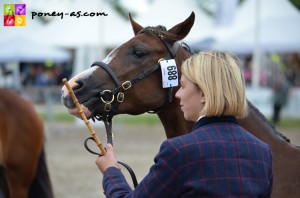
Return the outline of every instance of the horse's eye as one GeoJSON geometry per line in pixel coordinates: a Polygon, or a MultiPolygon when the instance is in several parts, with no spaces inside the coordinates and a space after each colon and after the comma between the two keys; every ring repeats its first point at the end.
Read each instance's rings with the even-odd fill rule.
{"type": "Polygon", "coordinates": [[[143,50],[138,49],[133,51],[133,55],[137,58],[140,59],[146,54],[143,50]]]}

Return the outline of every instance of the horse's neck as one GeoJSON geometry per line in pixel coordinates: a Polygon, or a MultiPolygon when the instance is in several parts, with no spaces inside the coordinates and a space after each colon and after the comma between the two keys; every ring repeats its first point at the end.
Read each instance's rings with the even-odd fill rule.
{"type": "MultiPolygon", "coordinates": [[[[167,138],[170,138],[185,134],[190,132],[194,124],[194,122],[192,122],[186,121],[180,108],[179,100],[175,99],[175,94],[176,88],[173,93],[173,100],[172,102],[165,105],[164,106],[162,110],[158,113],[158,115],[164,127],[167,138]]],[[[189,57],[190,57],[190,55],[183,47],[179,47],[177,51],[175,59],[178,66],[178,71],[182,70],[181,69],[181,63],[189,57]]]]}
{"type": "Polygon", "coordinates": [[[249,106],[249,113],[247,117],[243,119],[239,119],[238,121],[241,126],[258,138],[272,146],[273,145],[277,145],[283,143],[287,143],[288,139],[281,134],[276,131],[276,130],[267,120],[250,102],[248,102],[249,106]]]}
{"type": "Polygon", "coordinates": [[[190,132],[194,123],[195,122],[189,122],[185,120],[182,112],[180,109],[179,101],[177,99],[173,98],[173,102],[166,105],[163,108],[158,114],[159,117],[164,127],[167,138],[170,138],[185,134],[190,132]]]}

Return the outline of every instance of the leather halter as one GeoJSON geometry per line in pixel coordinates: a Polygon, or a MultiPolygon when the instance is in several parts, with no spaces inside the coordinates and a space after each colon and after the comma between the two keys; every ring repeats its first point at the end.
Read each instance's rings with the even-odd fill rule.
{"type": "MultiPolygon", "coordinates": [[[[123,101],[125,96],[123,92],[132,87],[132,85],[138,82],[153,73],[160,68],[160,59],[157,64],[130,80],[125,81],[121,84],[115,74],[112,70],[106,63],[102,62],[94,62],[90,67],[97,66],[105,70],[109,75],[116,85],[116,88],[111,90],[101,90],[99,93],[100,100],[104,103],[104,111],[102,115],[97,114],[92,116],[92,119],[103,120],[106,129],[107,137],[107,143],[113,144],[112,125],[112,117],[116,114],[118,106],[123,101]]],[[[151,28],[150,30],[154,35],[158,36],[166,48],[168,52],[167,56],[163,59],[169,60],[167,59],[174,59],[176,53],[179,47],[179,44],[177,43],[170,49],[164,39],[163,35],[156,31],[151,28]]],[[[135,188],[138,184],[136,177],[132,169],[127,164],[118,161],[118,163],[124,166],[129,172],[133,182],[135,188]]],[[[89,148],[87,142],[90,140],[94,140],[91,136],[85,140],[84,145],[85,147],[90,153],[100,155],[100,154],[93,151],[89,148]]],[[[166,101],[172,102],[172,88],[168,88],[168,95],[166,101]]],[[[143,33],[143,30],[139,32],[139,33],[143,33]]]]}
{"type": "MultiPolygon", "coordinates": [[[[155,65],[147,70],[141,73],[137,76],[130,80],[125,81],[121,84],[115,74],[107,64],[103,62],[94,62],[90,67],[97,66],[105,70],[109,75],[114,82],[116,86],[117,87],[111,90],[101,90],[98,94],[100,95],[98,95],[100,99],[104,104],[104,110],[102,114],[102,115],[97,114],[92,116],[98,120],[102,120],[104,121],[106,120],[110,121],[117,111],[118,105],[123,102],[125,96],[123,92],[127,90],[132,87],[132,85],[140,81],[146,77],[153,73],[160,68],[160,66],[159,62],[155,65]]],[[[179,44],[174,45],[173,48],[169,48],[167,44],[164,40],[163,38],[159,37],[162,42],[167,49],[168,53],[164,59],[168,59],[172,58],[173,59],[175,58],[174,51],[177,52],[179,45],[179,44]]],[[[172,100],[172,88],[168,88],[168,94],[167,98],[170,103],[172,100]]]]}
{"type": "MultiPolygon", "coordinates": [[[[112,129],[112,117],[116,114],[118,106],[123,101],[125,96],[123,92],[132,87],[132,85],[140,81],[156,71],[160,68],[160,58],[157,64],[145,71],[141,73],[137,76],[131,79],[126,81],[121,84],[115,74],[110,67],[106,63],[102,62],[94,62],[90,67],[97,66],[101,68],[107,72],[116,85],[116,88],[109,90],[102,90],[98,93],[99,98],[104,104],[104,110],[102,115],[97,114],[93,114],[92,119],[103,120],[106,128],[107,138],[107,143],[113,144],[112,129]]],[[[177,51],[179,47],[179,43],[178,45],[177,41],[171,49],[165,41],[164,35],[152,28],[146,28],[141,30],[138,34],[143,33],[147,30],[149,30],[151,34],[158,37],[164,45],[168,52],[164,59],[166,60],[170,59],[174,59],[177,51]]],[[[126,164],[118,161],[118,163],[124,166],[129,172],[133,182],[135,188],[138,184],[136,177],[132,169],[126,164]]],[[[168,88],[167,96],[165,101],[172,102],[172,92],[173,88],[168,88]]],[[[87,143],[91,138],[87,138],[84,144],[85,148],[91,153],[99,155],[99,154],[94,152],[89,148],[87,143]]],[[[183,47],[185,50],[185,42],[183,47]]]]}
{"type": "MultiPolygon", "coordinates": [[[[100,67],[106,71],[109,75],[116,85],[116,88],[111,90],[101,90],[98,94],[99,98],[104,104],[104,110],[102,115],[93,113],[92,118],[93,120],[97,119],[103,121],[106,129],[107,137],[107,143],[113,144],[112,139],[113,139],[112,134],[112,117],[116,114],[119,104],[123,101],[125,96],[123,92],[130,88],[134,84],[140,81],[148,76],[153,73],[160,68],[160,58],[158,63],[152,67],[130,80],[125,81],[121,84],[115,74],[109,66],[109,65],[103,62],[96,62],[91,65],[91,67],[96,66],[100,67]]],[[[144,33],[146,31],[150,31],[151,34],[158,37],[165,47],[168,52],[165,58],[166,60],[175,58],[175,55],[179,47],[179,43],[175,43],[171,49],[165,41],[165,37],[158,31],[152,28],[147,27],[141,30],[138,34],[144,33]]],[[[167,96],[165,101],[172,102],[172,88],[168,88],[167,96]]]]}

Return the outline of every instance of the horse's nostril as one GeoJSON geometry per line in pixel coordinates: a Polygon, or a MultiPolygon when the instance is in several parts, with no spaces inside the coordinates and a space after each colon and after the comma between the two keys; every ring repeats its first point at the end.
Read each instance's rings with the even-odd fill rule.
{"type": "Polygon", "coordinates": [[[75,91],[81,89],[84,85],[83,81],[81,80],[77,80],[75,86],[74,86],[71,88],[75,91]]]}

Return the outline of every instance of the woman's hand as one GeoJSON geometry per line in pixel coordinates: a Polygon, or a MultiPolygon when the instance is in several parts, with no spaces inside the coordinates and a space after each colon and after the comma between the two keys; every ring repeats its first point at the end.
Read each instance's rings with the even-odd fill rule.
{"type": "Polygon", "coordinates": [[[119,165],[117,161],[113,152],[113,148],[111,144],[107,144],[106,149],[107,152],[105,156],[100,156],[97,158],[95,162],[101,172],[103,173],[110,167],[115,167],[119,169],[119,165]]]}

